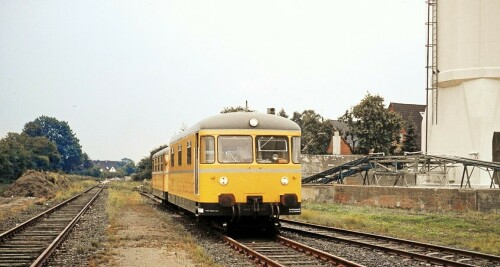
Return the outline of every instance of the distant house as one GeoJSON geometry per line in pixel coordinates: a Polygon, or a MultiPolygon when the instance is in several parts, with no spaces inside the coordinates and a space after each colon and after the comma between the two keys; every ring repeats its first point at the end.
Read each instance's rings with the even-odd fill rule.
{"type": "Polygon", "coordinates": [[[93,160],[92,162],[93,166],[97,167],[102,172],[109,172],[113,173],[117,171],[117,169],[121,168],[122,164],[120,161],[107,161],[93,160]]]}
{"type": "Polygon", "coordinates": [[[356,146],[356,140],[358,139],[349,134],[349,128],[347,124],[343,122],[336,120],[331,120],[334,129],[334,133],[327,149],[327,154],[342,155],[349,155],[353,154],[354,147],[356,146]]]}
{"type": "Polygon", "coordinates": [[[422,144],[421,139],[421,133],[423,116],[426,108],[426,105],[413,104],[395,103],[390,102],[388,109],[391,111],[396,112],[400,114],[406,126],[405,128],[400,131],[403,136],[406,134],[406,127],[411,124],[413,124],[415,131],[416,141],[418,150],[422,151],[421,144],[422,144]]]}

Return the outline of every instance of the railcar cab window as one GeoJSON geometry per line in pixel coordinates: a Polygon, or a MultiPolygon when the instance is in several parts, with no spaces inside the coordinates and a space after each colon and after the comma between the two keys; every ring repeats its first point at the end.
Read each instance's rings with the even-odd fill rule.
{"type": "Polygon", "coordinates": [[[200,139],[200,163],[206,164],[208,163],[209,164],[214,163],[215,159],[214,156],[215,144],[215,140],[213,136],[202,136],[200,139]]]}
{"type": "Polygon", "coordinates": [[[252,136],[218,136],[218,161],[221,163],[253,163],[252,146],[252,136]]]}
{"type": "Polygon", "coordinates": [[[256,159],[257,163],[266,163],[285,164],[289,162],[288,143],[288,138],[285,136],[256,136],[256,145],[257,157],[256,159]]]}

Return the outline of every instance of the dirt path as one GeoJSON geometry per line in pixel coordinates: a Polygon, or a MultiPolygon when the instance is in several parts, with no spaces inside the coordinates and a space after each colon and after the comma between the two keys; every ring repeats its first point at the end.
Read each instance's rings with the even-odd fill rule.
{"type": "Polygon", "coordinates": [[[110,231],[114,232],[107,247],[107,254],[112,255],[109,263],[103,266],[171,266],[175,267],[179,266],[195,266],[185,251],[182,232],[175,231],[175,226],[171,225],[172,221],[164,218],[165,214],[158,214],[158,211],[147,205],[140,205],[133,208],[124,210],[119,219],[116,226],[110,231]]]}

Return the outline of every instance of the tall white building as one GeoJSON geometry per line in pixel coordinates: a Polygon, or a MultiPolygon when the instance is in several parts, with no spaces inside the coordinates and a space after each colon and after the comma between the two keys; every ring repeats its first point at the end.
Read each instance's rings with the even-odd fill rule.
{"type": "MultiPolygon", "coordinates": [[[[494,138],[500,139],[500,0],[429,0],[428,73],[427,110],[422,127],[422,147],[429,154],[458,156],[488,161],[500,161],[497,148],[493,148],[493,143],[500,144],[494,138]]],[[[489,185],[491,180],[488,173],[476,171],[471,180],[472,185],[489,185]]]]}

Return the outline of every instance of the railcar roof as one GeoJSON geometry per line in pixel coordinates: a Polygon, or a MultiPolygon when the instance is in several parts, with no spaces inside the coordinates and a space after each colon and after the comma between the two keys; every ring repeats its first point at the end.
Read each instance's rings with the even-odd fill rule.
{"type": "Polygon", "coordinates": [[[154,154],[153,154],[152,158],[153,157],[159,156],[159,155],[168,153],[169,149],[169,147],[167,147],[159,151],[154,154]]]}
{"type": "Polygon", "coordinates": [[[207,118],[172,138],[172,141],[175,141],[194,132],[205,129],[259,129],[286,130],[299,131],[301,130],[298,124],[289,119],[280,116],[262,113],[250,112],[235,112],[231,113],[227,113],[215,115],[207,118]],[[259,124],[255,127],[250,126],[249,122],[251,118],[256,118],[259,124]]]}

